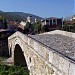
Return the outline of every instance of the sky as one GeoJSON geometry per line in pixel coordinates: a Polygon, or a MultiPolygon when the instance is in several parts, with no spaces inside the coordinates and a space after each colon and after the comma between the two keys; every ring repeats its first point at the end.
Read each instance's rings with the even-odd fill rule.
{"type": "Polygon", "coordinates": [[[74,15],[75,13],[75,0],[74,1],[74,15]]]}
{"type": "Polygon", "coordinates": [[[1,11],[10,12],[21,12],[30,13],[44,18],[45,17],[64,17],[71,16],[75,14],[75,7],[74,9],[75,5],[75,0],[0,0],[0,9],[1,11]]]}

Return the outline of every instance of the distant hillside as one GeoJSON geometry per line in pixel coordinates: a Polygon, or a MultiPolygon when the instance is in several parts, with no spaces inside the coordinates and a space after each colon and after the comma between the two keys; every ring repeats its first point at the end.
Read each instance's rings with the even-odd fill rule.
{"type": "Polygon", "coordinates": [[[24,20],[29,16],[33,16],[31,17],[35,18],[39,20],[43,19],[43,18],[32,14],[20,12],[6,12],[0,11],[0,15],[9,20],[18,21],[24,20]]]}

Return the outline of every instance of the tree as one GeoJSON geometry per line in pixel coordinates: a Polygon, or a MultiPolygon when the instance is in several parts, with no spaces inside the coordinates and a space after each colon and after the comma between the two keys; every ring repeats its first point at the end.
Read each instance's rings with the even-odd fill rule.
{"type": "Polygon", "coordinates": [[[34,32],[36,33],[40,33],[41,29],[41,23],[39,22],[35,22],[33,26],[34,26],[34,32]]]}
{"type": "Polygon", "coordinates": [[[5,29],[7,29],[7,22],[5,18],[1,16],[0,17],[0,28],[5,29]]]}
{"type": "Polygon", "coordinates": [[[0,17],[0,21],[3,21],[3,17],[1,15],[0,17]]]}
{"type": "Polygon", "coordinates": [[[7,29],[8,25],[7,27],[7,22],[5,18],[3,23],[4,25],[4,29],[7,29]]]}
{"type": "Polygon", "coordinates": [[[30,23],[28,22],[27,22],[25,27],[24,28],[24,32],[27,33],[29,32],[29,27],[30,23]]]}
{"type": "Polygon", "coordinates": [[[73,32],[75,32],[75,21],[74,19],[73,28],[73,32]]]}
{"type": "Polygon", "coordinates": [[[42,32],[49,32],[50,30],[50,26],[48,25],[43,25],[42,28],[42,32]]]}
{"type": "Polygon", "coordinates": [[[24,28],[24,32],[28,34],[29,32],[31,34],[34,30],[33,25],[31,23],[27,22],[25,27],[24,28]]]}
{"type": "Polygon", "coordinates": [[[68,31],[68,25],[64,25],[63,28],[63,30],[68,31]]]}

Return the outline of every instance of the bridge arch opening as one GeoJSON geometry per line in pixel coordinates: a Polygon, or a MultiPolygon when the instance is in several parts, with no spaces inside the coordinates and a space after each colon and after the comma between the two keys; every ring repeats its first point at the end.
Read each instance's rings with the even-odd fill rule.
{"type": "Polygon", "coordinates": [[[18,66],[22,66],[27,67],[27,63],[26,62],[25,57],[21,48],[18,44],[16,44],[14,52],[14,65],[18,66]]]}

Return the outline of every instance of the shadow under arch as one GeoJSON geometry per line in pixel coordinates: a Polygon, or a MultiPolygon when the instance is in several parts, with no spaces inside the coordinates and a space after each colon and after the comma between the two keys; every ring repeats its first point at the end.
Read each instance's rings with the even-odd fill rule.
{"type": "Polygon", "coordinates": [[[21,48],[18,44],[16,44],[14,52],[14,65],[18,66],[22,66],[27,67],[27,63],[26,62],[25,57],[21,48]]]}

